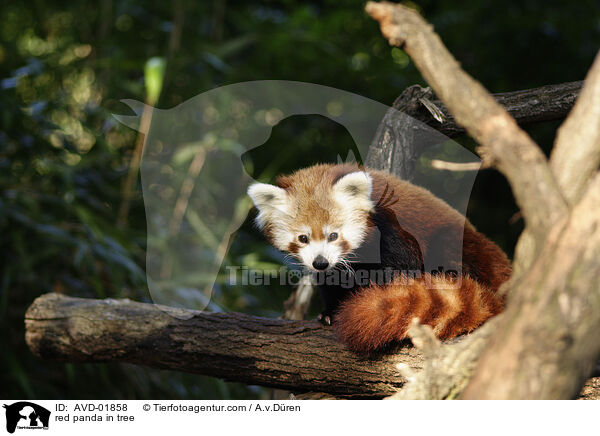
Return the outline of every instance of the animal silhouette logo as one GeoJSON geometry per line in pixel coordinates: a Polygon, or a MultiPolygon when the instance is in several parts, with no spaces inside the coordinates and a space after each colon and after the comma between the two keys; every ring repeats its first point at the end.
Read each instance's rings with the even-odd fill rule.
{"type": "Polygon", "coordinates": [[[4,405],[6,418],[6,428],[9,433],[14,433],[16,429],[48,429],[51,412],[45,408],[32,402],[21,401],[8,405],[4,405]]]}
{"type": "MultiPolygon", "coordinates": [[[[149,290],[153,301],[158,304],[202,310],[208,306],[220,270],[240,265],[227,265],[226,254],[230,238],[243,222],[252,206],[246,195],[247,187],[256,181],[245,169],[240,156],[265,143],[278,123],[288,117],[298,115],[320,115],[342,125],[350,135],[363,162],[368,161],[369,147],[383,118],[401,127],[409,116],[381,103],[343,90],[307,83],[287,81],[254,81],[235,84],[214,89],[194,97],[171,109],[158,109],[134,100],[122,100],[136,115],[112,115],[121,123],[139,131],[145,137],[140,166],[142,190],[147,223],[146,271],[149,290]]],[[[432,128],[415,120],[411,125],[418,124],[418,133],[413,136],[424,162],[439,159],[457,162],[471,162],[479,160],[473,153],[432,128]]],[[[429,166],[417,184],[437,194],[453,188],[456,201],[440,196],[464,215],[476,172],[463,175],[434,173],[429,166]]],[[[459,260],[462,247],[462,233],[443,243],[454,246],[459,260]]],[[[452,265],[445,265],[444,270],[455,269],[452,265]]]]}

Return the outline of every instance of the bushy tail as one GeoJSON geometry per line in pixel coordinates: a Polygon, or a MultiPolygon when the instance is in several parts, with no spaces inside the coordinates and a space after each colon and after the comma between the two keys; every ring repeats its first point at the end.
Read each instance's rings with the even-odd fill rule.
{"type": "Polygon", "coordinates": [[[426,275],[417,279],[398,278],[394,283],[384,286],[374,286],[362,289],[342,304],[335,318],[334,325],[339,338],[355,352],[366,353],[377,351],[389,344],[407,338],[407,331],[413,318],[419,318],[420,323],[430,325],[439,339],[448,339],[472,331],[489,318],[503,311],[504,302],[501,296],[468,277],[456,279],[426,275]]]}

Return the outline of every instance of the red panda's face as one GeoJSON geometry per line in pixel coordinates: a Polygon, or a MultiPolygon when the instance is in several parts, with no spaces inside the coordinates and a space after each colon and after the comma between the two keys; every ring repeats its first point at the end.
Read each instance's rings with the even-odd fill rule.
{"type": "Polygon", "coordinates": [[[257,183],[250,186],[248,192],[259,212],[256,221],[257,226],[261,229],[276,248],[289,253],[301,261],[303,265],[312,270],[326,270],[340,264],[347,264],[351,260],[351,253],[362,244],[366,236],[368,227],[368,213],[373,207],[371,199],[372,179],[366,172],[358,171],[348,174],[333,182],[321,174],[307,173],[310,169],[306,169],[288,178],[285,189],[277,186],[257,183]]]}

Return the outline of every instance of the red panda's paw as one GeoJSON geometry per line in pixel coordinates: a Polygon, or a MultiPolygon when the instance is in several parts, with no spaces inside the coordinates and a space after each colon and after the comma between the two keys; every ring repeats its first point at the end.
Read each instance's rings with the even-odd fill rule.
{"type": "Polygon", "coordinates": [[[317,317],[317,320],[322,324],[326,326],[331,326],[332,324],[332,316],[324,313],[320,313],[317,317]]]}

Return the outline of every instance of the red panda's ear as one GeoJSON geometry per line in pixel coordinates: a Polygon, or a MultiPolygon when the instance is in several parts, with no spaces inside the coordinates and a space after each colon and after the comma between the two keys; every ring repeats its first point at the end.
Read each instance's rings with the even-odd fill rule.
{"type": "Polygon", "coordinates": [[[371,210],[373,206],[371,199],[372,183],[372,179],[370,175],[363,171],[358,171],[346,175],[339,179],[333,186],[334,194],[338,202],[342,204],[347,204],[365,210],[371,210]]]}
{"type": "Polygon", "coordinates": [[[257,223],[261,229],[272,216],[274,214],[287,214],[289,210],[289,201],[287,192],[283,189],[273,185],[261,183],[254,183],[248,189],[248,194],[259,211],[259,215],[257,217],[257,223]]]}

